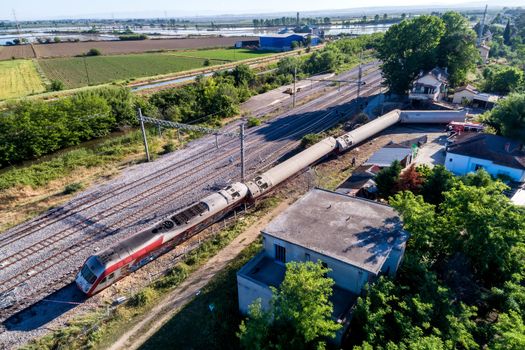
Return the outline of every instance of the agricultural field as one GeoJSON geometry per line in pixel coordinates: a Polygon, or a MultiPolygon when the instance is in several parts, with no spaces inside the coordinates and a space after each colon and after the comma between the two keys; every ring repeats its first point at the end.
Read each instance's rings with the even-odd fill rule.
{"type": "Polygon", "coordinates": [[[189,57],[204,58],[214,60],[234,61],[255,58],[267,56],[275,53],[276,52],[264,51],[257,51],[246,49],[230,49],[227,48],[223,49],[196,50],[175,52],[174,51],[173,55],[184,57],[189,57]]]}
{"type": "Polygon", "coordinates": [[[258,38],[252,37],[203,37],[199,38],[154,39],[135,41],[101,41],[79,42],[68,42],[44,44],[5,46],[0,49],[0,60],[12,59],[12,57],[21,58],[44,58],[71,57],[84,54],[92,48],[98,49],[105,55],[154,52],[163,51],[228,47],[232,47],[236,42],[242,40],[255,40],[258,38]]]}
{"type": "MultiPolygon", "coordinates": [[[[39,63],[47,78],[51,80],[59,80],[63,82],[67,88],[75,88],[88,85],[96,85],[110,82],[118,80],[129,80],[137,78],[177,72],[204,67],[205,58],[179,57],[167,54],[137,54],[108,56],[80,57],[60,58],[39,60],[39,63]]],[[[219,63],[212,61],[210,64],[219,63]]]]}
{"type": "Polygon", "coordinates": [[[30,60],[9,60],[7,61],[0,61],[0,100],[2,100],[24,96],[31,94],[43,92],[45,87],[37,71],[34,63],[30,60]]]}

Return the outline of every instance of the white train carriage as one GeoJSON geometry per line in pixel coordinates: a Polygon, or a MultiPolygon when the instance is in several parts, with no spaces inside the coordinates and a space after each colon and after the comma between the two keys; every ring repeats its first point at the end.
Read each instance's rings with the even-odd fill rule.
{"type": "Polygon", "coordinates": [[[175,247],[211,224],[234,207],[242,203],[248,192],[246,185],[239,183],[235,183],[226,188],[205,198],[201,201],[177,212],[159,223],[122,241],[114,246],[88,258],[75,279],[79,289],[89,296],[93,295],[175,247]]]}

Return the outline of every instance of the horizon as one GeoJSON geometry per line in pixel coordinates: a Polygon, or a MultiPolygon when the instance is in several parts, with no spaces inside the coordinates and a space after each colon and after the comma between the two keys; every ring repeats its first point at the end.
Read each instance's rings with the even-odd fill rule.
{"type": "Polygon", "coordinates": [[[5,6],[0,11],[0,21],[14,21],[14,12],[18,21],[68,20],[89,19],[112,19],[185,18],[238,17],[261,17],[291,15],[297,12],[314,15],[315,13],[335,15],[334,11],[341,11],[348,15],[354,11],[356,16],[365,14],[373,10],[393,12],[404,9],[420,10],[431,9],[466,9],[478,7],[482,10],[487,3],[491,8],[513,7],[521,6],[521,1],[515,0],[500,1],[496,0],[480,1],[466,1],[458,3],[453,0],[436,1],[432,3],[418,4],[422,1],[414,0],[406,0],[393,6],[390,1],[380,0],[370,0],[370,6],[364,7],[360,4],[353,5],[346,3],[342,6],[337,6],[342,2],[338,0],[327,0],[321,3],[310,0],[299,1],[293,0],[283,4],[276,0],[267,0],[261,8],[252,8],[251,5],[243,6],[240,0],[229,1],[229,6],[214,3],[210,0],[198,0],[190,4],[178,4],[179,9],[174,9],[168,0],[152,0],[147,4],[131,1],[116,0],[109,6],[101,0],[93,0],[88,4],[77,4],[73,10],[68,9],[67,0],[51,0],[44,3],[33,0],[23,2],[5,6]],[[55,10],[60,7],[63,13],[55,10]],[[120,11],[125,5],[127,10],[120,11]],[[214,9],[221,6],[221,10],[214,9]],[[192,9],[187,8],[191,5],[192,9]]]}

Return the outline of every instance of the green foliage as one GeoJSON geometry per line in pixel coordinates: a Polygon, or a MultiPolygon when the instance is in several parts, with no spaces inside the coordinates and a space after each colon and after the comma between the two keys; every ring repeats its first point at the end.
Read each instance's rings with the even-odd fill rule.
{"type": "Polygon", "coordinates": [[[96,48],[92,48],[84,55],[87,56],[101,56],[102,54],[100,50],[96,48]]]}
{"type": "Polygon", "coordinates": [[[322,140],[322,135],[318,134],[307,134],[303,136],[301,140],[301,147],[305,149],[317,143],[322,140]]]}
{"type": "Polygon", "coordinates": [[[64,189],[63,194],[68,195],[68,194],[72,194],[81,190],[84,188],[84,184],[80,182],[76,182],[74,183],[68,184],[64,189]]]}
{"type": "Polygon", "coordinates": [[[241,323],[239,334],[241,345],[246,349],[317,349],[324,348],[326,338],[335,336],[335,332],[342,327],[331,319],[331,315],[333,307],[329,299],[332,293],[333,280],[324,276],[330,271],[319,262],[302,262],[288,262],[285,277],[278,291],[274,287],[270,310],[263,311],[259,300],[250,306],[249,318],[241,323]]]}
{"type": "Polygon", "coordinates": [[[167,142],[164,146],[163,144],[163,149],[162,153],[165,154],[170,153],[176,150],[177,148],[174,142],[170,141],[171,142],[167,142]]]}
{"type": "Polygon", "coordinates": [[[457,86],[466,82],[467,74],[475,69],[477,63],[480,59],[479,53],[475,45],[476,38],[476,34],[471,28],[470,24],[467,19],[457,12],[450,11],[443,14],[441,18],[445,25],[445,32],[440,40],[437,55],[437,65],[441,67],[447,67],[449,74],[449,80],[453,86],[457,86]]]}
{"type": "Polygon", "coordinates": [[[483,117],[485,122],[494,128],[499,134],[525,142],[525,93],[519,94],[511,94],[506,98],[498,102],[494,109],[486,113],[483,117]]]}
{"type": "Polygon", "coordinates": [[[483,73],[485,79],[483,89],[484,91],[493,92],[501,94],[506,94],[522,89],[525,83],[523,70],[516,67],[502,66],[493,66],[489,68],[486,68],[483,73]]]}
{"type": "Polygon", "coordinates": [[[150,302],[152,301],[155,296],[155,291],[150,288],[145,288],[145,289],[137,293],[130,298],[127,304],[128,305],[132,307],[141,307],[146,305],[150,302]]]}
{"type": "Polygon", "coordinates": [[[400,162],[396,160],[397,161],[393,161],[391,165],[380,170],[374,179],[377,187],[379,196],[386,199],[397,192],[397,185],[402,168],[400,162]]]}
{"type": "Polygon", "coordinates": [[[411,83],[421,70],[430,70],[436,66],[449,67],[450,80],[453,86],[463,83],[466,79],[467,73],[474,69],[479,58],[479,54],[475,46],[475,34],[470,28],[468,21],[457,12],[446,12],[442,17],[432,16],[420,16],[410,20],[406,20],[392,26],[386,32],[378,49],[378,56],[383,62],[382,67],[385,78],[392,91],[398,93],[405,93],[409,88],[411,83]]]}
{"type": "Polygon", "coordinates": [[[500,314],[497,322],[494,327],[496,333],[491,344],[490,349],[495,350],[521,350],[525,348],[525,323],[519,313],[511,310],[508,314],[506,313],[500,314]]]}
{"type": "Polygon", "coordinates": [[[132,34],[120,35],[119,38],[119,40],[124,41],[129,41],[144,40],[148,39],[147,35],[143,34],[134,33],[132,34]]]}
{"type": "Polygon", "coordinates": [[[64,89],[65,87],[64,83],[62,81],[58,80],[52,80],[50,85],[49,86],[49,91],[60,91],[64,89]]]}
{"type": "Polygon", "coordinates": [[[392,91],[396,93],[404,93],[408,90],[411,83],[422,69],[428,70],[434,67],[436,63],[437,51],[441,39],[445,32],[445,25],[441,19],[437,17],[424,15],[410,20],[405,20],[398,24],[392,25],[385,34],[378,48],[378,56],[382,61],[382,70],[386,81],[392,91]]]}
{"type": "Polygon", "coordinates": [[[247,127],[250,128],[255,127],[261,125],[261,120],[257,118],[253,117],[252,117],[248,119],[247,123],[247,127]]]}
{"type": "Polygon", "coordinates": [[[424,180],[421,192],[426,202],[436,205],[440,204],[444,199],[443,193],[451,189],[455,182],[455,178],[453,174],[447,170],[444,166],[440,165],[436,165],[433,169],[429,169],[424,176],[424,180]]]}

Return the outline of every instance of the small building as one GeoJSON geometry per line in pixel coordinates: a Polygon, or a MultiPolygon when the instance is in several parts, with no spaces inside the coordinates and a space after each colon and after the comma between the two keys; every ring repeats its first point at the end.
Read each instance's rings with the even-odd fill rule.
{"type": "Polygon", "coordinates": [[[448,88],[448,73],[446,69],[435,68],[425,74],[422,70],[419,76],[412,84],[412,87],[409,93],[409,99],[416,101],[441,101],[446,97],[448,88]]]}
{"type": "Polygon", "coordinates": [[[336,192],[342,194],[374,200],[377,196],[377,190],[376,183],[374,179],[377,174],[381,169],[378,165],[361,165],[352,171],[352,175],[337,188],[336,192]]]}
{"type": "Polygon", "coordinates": [[[487,63],[489,60],[490,47],[488,46],[484,43],[483,43],[478,46],[478,50],[482,59],[483,63],[487,63]]]}
{"type": "Polygon", "coordinates": [[[446,148],[446,158],[445,165],[448,170],[457,175],[464,175],[482,168],[495,177],[502,176],[516,182],[525,182],[525,150],[523,145],[519,142],[500,136],[483,133],[467,133],[456,136],[446,148]]]}
{"type": "Polygon", "coordinates": [[[278,288],[284,278],[287,261],[321,261],[332,271],[327,275],[335,281],[331,301],[334,305],[333,318],[345,326],[338,334],[336,342],[340,341],[349,324],[352,308],[366,283],[373,281],[381,274],[395,275],[404,254],[408,234],[403,230],[401,221],[394,209],[386,205],[321,189],[313,189],[273,220],[269,224],[262,232],[264,250],[251,260],[238,271],[237,276],[239,303],[240,312],[246,314],[250,304],[260,297],[263,308],[268,308],[272,295],[271,286],[278,288]]]}
{"type": "Polygon", "coordinates": [[[492,94],[486,93],[481,93],[471,85],[467,85],[456,90],[453,96],[453,103],[456,104],[469,105],[476,108],[490,109],[494,107],[495,103],[500,99],[500,96],[492,94]]]}
{"type": "Polygon", "coordinates": [[[292,50],[293,42],[297,42],[304,46],[306,46],[308,38],[310,38],[310,45],[313,46],[319,45],[320,41],[319,37],[306,33],[285,33],[281,34],[269,34],[259,37],[259,45],[260,49],[264,50],[281,51],[287,51],[292,50]]]}

